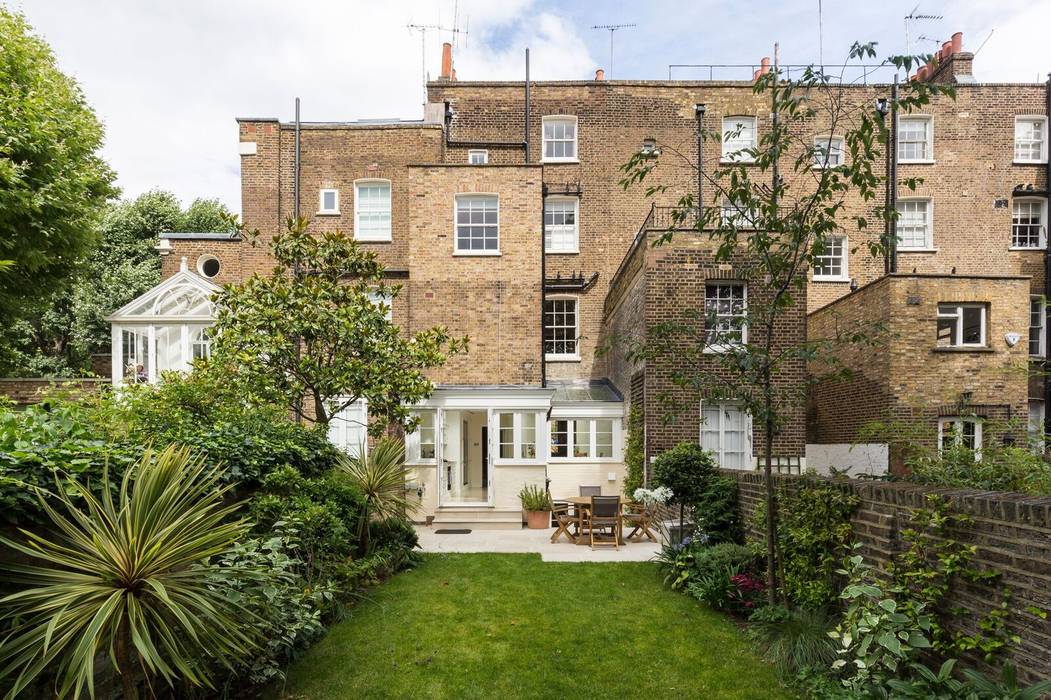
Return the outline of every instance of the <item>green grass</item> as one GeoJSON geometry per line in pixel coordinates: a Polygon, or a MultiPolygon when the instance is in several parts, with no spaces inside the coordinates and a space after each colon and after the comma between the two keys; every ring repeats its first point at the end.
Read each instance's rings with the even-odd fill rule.
{"type": "Polygon", "coordinates": [[[377,590],[289,669],[286,686],[273,691],[271,697],[336,700],[343,698],[623,698],[787,698],[791,695],[779,687],[774,669],[758,660],[738,628],[728,619],[685,596],[662,587],[653,563],[544,563],[538,555],[429,555],[419,568],[398,575],[377,590]]]}

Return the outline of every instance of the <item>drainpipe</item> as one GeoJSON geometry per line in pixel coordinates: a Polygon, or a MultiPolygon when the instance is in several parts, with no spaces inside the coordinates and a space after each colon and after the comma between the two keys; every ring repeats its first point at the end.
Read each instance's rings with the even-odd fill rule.
{"type": "MultiPolygon", "coordinates": [[[[896,173],[897,169],[897,144],[898,126],[897,121],[898,77],[895,73],[894,82],[891,89],[891,111],[890,142],[888,146],[888,214],[896,207],[897,193],[896,173]]],[[[888,243],[889,247],[888,264],[888,272],[893,273],[897,272],[897,239],[895,222],[891,221],[888,225],[889,232],[888,243]]]]}
{"type": "Polygon", "coordinates": [[[704,118],[706,111],[706,103],[699,103],[695,105],[695,111],[697,122],[697,141],[698,161],[697,194],[698,224],[703,219],[703,182],[704,166],[703,157],[704,153],[703,148],[703,138],[704,118]]]}
{"type": "Polygon", "coordinates": [[[530,97],[530,53],[529,48],[525,48],[525,79],[524,102],[524,150],[525,154],[524,161],[528,164],[530,160],[530,110],[531,106],[530,97]]]}
{"type": "Polygon", "coordinates": [[[543,182],[542,189],[540,240],[541,255],[540,296],[540,318],[541,322],[540,347],[541,388],[547,388],[544,330],[544,311],[546,295],[546,249],[545,244],[546,226],[545,222],[546,214],[546,199],[548,191],[547,185],[543,182]]]}
{"type": "MultiPolygon", "coordinates": [[[[1047,337],[1047,316],[1045,307],[1045,315],[1043,320],[1045,328],[1045,345],[1044,368],[1045,372],[1044,385],[1044,410],[1045,414],[1043,430],[1045,434],[1051,433],[1051,413],[1048,409],[1051,404],[1051,379],[1046,372],[1051,366],[1051,343],[1047,337]]],[[[1051,297],[1051,246],[1045,245],[1045,301],[1051,297]]],[[[1047,199],[1045,211],[1051,212],[1051,158],[1047,158],[1045,187],[1047,199]]],[[[1049,72],[1045,96],[1045,104],[1047,120],[1051,124],[1051,74],[1049,72]]],[[[1047,237],[1045,232],[1045,242],[1047,237]]]]}
{"type": "Polygon", "coordinates": [[[301,155],[300,136],[300,98],[295,97],[295,119],[294,142],[294,156],[293,195],[294,199],[293,206],[293,212],[294,218],[298,221],[300,214],[300,159],[301,155]]]}

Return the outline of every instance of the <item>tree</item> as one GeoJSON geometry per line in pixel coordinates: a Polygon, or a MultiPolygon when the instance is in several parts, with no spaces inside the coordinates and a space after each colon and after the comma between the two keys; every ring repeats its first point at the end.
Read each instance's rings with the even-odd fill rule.
{"type": "Polygon", "coordinates": [[[367,400],[370,415],[383,419],[372,427],[377,433],[387,421],[412,426],[410,406],[431,394],[433,387],[424,370],[443,365],[449,356],[466,350],[467,338],[453,339],[441,326],[404,335],[387,317],[389,306],[400,293],[400,286],[383,283],[383,270],[374,253],[364,251],[340,231],[310,235],[306,220],[288,221],[286,231],[274,237],[270,247],[277,264],[269,275],[256,274],[241,283],[228,285],[218,294],[214,357],[235,368],[248,397],[283,400],[300,418],[325,426],[335,414],[360,400],[367,400]]]}
{"type": "Polygon", "coordinates": [[[36,376],[84,375],[89,369],[91,354],[109,349],[111,338],[107,316],[160,282],[160,259],[156,249],[158,233],[174,231],[197,232],[233,232],[232,214],[216,199],[196,199],[185,211],[173,193],[154,189],[133,199],[108,204],[98,226],[98,245],[75,267],[70,285],[26,306],[20,319],[11,324],[3,333],[0,354],[0,370],[9,375],[36,376]]]}
{"type": "MultiPolygon", "coordinates": [[[[692,229],[711,240],[716,262],[736,261],[734,270],[745,276],[749,288],[759,291],[738,313],[736,326],[718,329],[707,309],[689,309],[682,320],[655,325],[641,340],[627,341],[629,358],[640,359],[674,353],[679,368],[672,380],[679,387],[717,399],[734,399],[762,426],[766,507],[767,588],[772,604],[776,594],[776,498],[772,478],[774,437],[785,422],[787,410],[805,403],[806,384],[777,381],[784,366],[826,361],[833,372],[846,372],[835,364],[829,349],[841,343],[871,342],[874,328],[851,327],[835,338],[790,342],[778,334],[787,313],[806,313],[796,305],[807,283],[807,271],[829,250],[833,236],[849,229],[867,233],[870,218],[885,223],[882,231],[891,231],[896,212],[876,199],[885,182],[882,154],[889,144],[889,130],[875,101],[854,99],[843,78],[851,60],[875,58],[875,44],[854,44],[841,74],[836,78],[810,66],[794,80],[784,80],[777,68],[756,80],[754,92],[769,96],[773,123],[754,146],[729,154],[729,161],[708,173],[671,144],[658,144],[633,156],[623,167],[623,187],[641,184],[656,171],[665,152],[699,174],[712,200],[699,202],[692,193],[680,196],[672,213],[672,226],[655,243],[668,243],[676,229],[692,229]],[[842,135],[844,157],[838,165],[829,162],[832,144],[819,137],[830,134],[842,135]],[[741,342],[743,328],[747,328],[747,342],[741,342]],[[860,204],[864,211],[850,210],[860,204]]],[[[888,100],[892,113],[906,112],[928,103],[934,94],[953,94],[951,87],[910,80],[893,100],[888,100]]],[[[885,255],[893,243],[884,232],[867,238],[871,255],[885,255]]],[[[928,58],[892,56],[883,63],[907,72],[928,58]]],[[[705,129],[700,137],[717,143],[740,136],[741,127],[724,135],[705,129]]],[[[669,185],[647,184],[646,197],[666,194],[669,185]]],[[[913,190],[918,179],[901,183],[913,190]]]]}
{"type": "Polygon", "coordinates": [[[221,486],[221,468],[207,466],[186,449],[172,446],[157,454],[147,450],[138,464],[124,474],[116,499],[107,489],[97,498],[90,491],[70,488],[60,482],[51,497],[39,500],[55,526],[50,536],[23,530],[27,543],[0,539],[34,564],[9,564],[9,581],[23,588],[0,599],[0,612],[13,626],[0,647],[0,675],[11,684],[7,697],[15,697],[53,664],[58,680],[54,693],[61,697],[80,698],[85,689],[94,698],[95,661],[99,658],[111,661],[127,700],[139,698],[137,674],[141,671],[148,680],[159,675],[171,685],[180,679],[197,686],[209,685],[205,660],[217,660],[229,667],[258,643],[242,632],[244,611],[221,591],[209,585],[209,576],[223,573],[214,564],[202,563],[227,550],[247,531],[248,523],[233,517],[238,506],[223,503],[231,485],[221,486]],[[81,508],[71,498],[78,491],[81,508]]]}
{"type": "Polygon", "coordinates": [[[47,42],[34,35],[22,15],[0,8],[0,115],[0,259],[14,262],[6,273],[0,276],[0,320],[6,324],[16,317],[27,302],[46,296],[67,282],[80,259],[93,247],[97,239],[96,224],[106,201],[115,194],[114,174],[99,154],[103,141],[103,128],[75,82],[59,70],[47,42]]]}

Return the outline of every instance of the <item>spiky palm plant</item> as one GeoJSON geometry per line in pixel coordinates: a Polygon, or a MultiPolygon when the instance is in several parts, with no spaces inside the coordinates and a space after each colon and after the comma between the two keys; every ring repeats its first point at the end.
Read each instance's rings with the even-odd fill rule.
{"type": "Polygon", "coordinates": [[[245,522],[231,519],[236,506],[224,505],[220,473],[185,449],[172,446],[156,454],[148,449],[139,462],[124,474],[116,500],[107,486],[98,498],[85,489],[80,495],[84,505],[75,505],[60,482],[52,498],[40,500],[55,529],[46,535],[21,530],[27,541],[20,543],[1,538],[2,542],[37,562],[33,565],[8,565],[11,582],[25,587],[0,599],[0,615],[13,626],[0,643],[0,681],[11,684],[7,697],[14,698],[52,663],[57,674],[56,696],[79,698],[85,689],[94,698],[95,659],[102,651],[119,676],[126,700],[138,699],[137,676],[141,673],[148,680],[160,676],[170,684],[180,680],[197,686],[210,685],[209,666],[216,663],[228,665],[255,646],[244,632],[244,613],[206,585],[205,560],[225,550],[247,530],[245,522]]]}
{"type": "Polygon", "coordinates": [[[405,458],[404,446],[401,442],[390,438],[382,438],[368,452],[362,447],[355,456],[340,455],[337,463],[339,468],[344,471],[361,492],[365,502],[365,509],[359,522],[359,543],[364,552],[369,552],[369,523],[373,520],[383,520],[404,516],[407,509],[405,458]]]}

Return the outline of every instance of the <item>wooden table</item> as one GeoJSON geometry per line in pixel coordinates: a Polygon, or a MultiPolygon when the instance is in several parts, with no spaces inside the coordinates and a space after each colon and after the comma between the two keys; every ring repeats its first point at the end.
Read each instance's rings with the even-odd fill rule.
{"type": "MultiPolygon", "coordinates": [[[[576,496],[567,498],[553,499],[557,501],[574,504],[577,515],[577,534],[575,537],[575,544],[580,545],[586,545],[590,546],[590,539],[586,539],[583,535],[584,529],[584,512],[591,507],[591,496],[576,496]]],[[[618,526],[619,540],[619,544],[625,545],[626,541],[623,537],[623,528],[618,526]]],[[[626,502],[622,498],[621,504],[622,508],[626,502]]]]}

